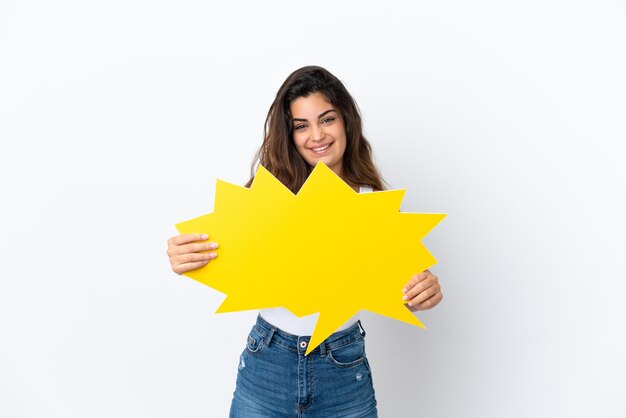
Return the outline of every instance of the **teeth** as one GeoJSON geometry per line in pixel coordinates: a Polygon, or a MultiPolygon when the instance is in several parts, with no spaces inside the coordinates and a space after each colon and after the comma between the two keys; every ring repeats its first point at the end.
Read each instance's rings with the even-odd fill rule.
{"type": "Polygon", "coordinates": [[[317,152],[324,150],[330,146],[330,144],[327,145],[319,148],[315,148],[312,150],[317,151],[319,151],[317,152]]]}

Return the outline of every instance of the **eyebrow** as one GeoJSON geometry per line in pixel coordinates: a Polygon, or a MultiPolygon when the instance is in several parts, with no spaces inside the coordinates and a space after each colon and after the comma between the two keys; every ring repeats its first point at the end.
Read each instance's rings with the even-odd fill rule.
{"type": "MultiPolygon", "coordinates": [[[[330,112],[337,111],[334,109],[329,109],[319,115],[318,114],[318,119],[322,117],[328,113],[330,112]]],[[[293,118],[293,120],[294,122],[299,121],[307,122],[308,121],[307,119],[297,118],[293,118]]]]}

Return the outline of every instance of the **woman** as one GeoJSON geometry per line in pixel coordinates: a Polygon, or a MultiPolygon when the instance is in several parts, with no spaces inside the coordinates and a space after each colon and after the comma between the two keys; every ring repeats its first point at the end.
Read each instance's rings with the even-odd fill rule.
{"type": "MultiPolygon", "coordinates": [[[[364,350],[364,332],[357,314],[348,321],[307,356],[303,356],[319,314],[299,318],[284,308],[262,309],[248,336],[246,347],[241,354],[236,388],[231,406],[230,417],[377,417],[377,411],[370,369],[364,350]]],[[[260,163],[296,194],[317,162],[322,161],[358,193],[384,189],[383,181],[372,160],[370,143],[363,137],[361,119],[355,101],[336,77],[321,67],[307,66],[293,72],[280,88],[266,118],[263,142],[254,163],[260,163]]],[[[207,241],[208,235],[185,234],[172,237],[168,242],[168,253],[173,271],[179,274],[205,265],[217,256],[217,243],[207,241]]],[[[438,279],[427,270],[412,277],[403,290],[408,309],[415,311],[433,308],[441,301],[442,295],[438,279]]],[[[251,186],[255,170],[253,163],[251,178],[245,186],[251,186]]]]}

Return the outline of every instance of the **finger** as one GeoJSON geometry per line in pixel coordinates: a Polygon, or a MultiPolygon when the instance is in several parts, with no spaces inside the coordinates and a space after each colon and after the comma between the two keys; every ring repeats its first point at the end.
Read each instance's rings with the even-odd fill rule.
{"type": "Polygon", "coordinates": [[[431,274],[429,270],[428,270],[423,271],[423,272],[415,274],[409,281],[405,286],[402,291],[405,293],[412,288],[418,283],[422,281],[428,277],[431,274]]]}
{"type": "Polygon", "coordinates": [[[178,265],[174,268],[173,267],[173,271],[180,275],[181,274],[207,265],[210,261],[211,260],[203,260],[205,261],[200,261],[189,263],[182,264],[178,265]]]}
{"type": "Polygon", "coordinates": [[[172,261],[174,265],[178,265],[186,263],[200,261],[209,260],[213,259],[217,257],[217,253],[211,252],[209,253],[189,253],[181,255],[174,257],[172,261]]]}
{"type": "Polygon", "coordinates": [[[413,298],[409,300],[408,305],[411,306],[417,306],[436,294],[440,292],[440,288],[439,283],[421,292],[413,298]]]}
{"type": "Polygon", "coordinates": [[[425,310],[430,309],[434,307],[440,303],[443,298],[442,292],[438,292],[438,293],[434,295],[428,299],[414,307],[413,309],[417,311],[418,310],[425,310]]]}
{"type": "Polygon", "coordinates": [[[218,248],[218,244],[214,242],[207,242],[195,243],[194,243],[177,246],[172,246],[168,248],[168,253],[169,257],[183,254],[192,253],[203,251],[214,250],[218,248]]]}
{"type": "Polygon", "coordinates": [[[173,245],[177,246],[196,241],[203,241],[208,239],[208,234],[181,234],[176,236],[172,237],[168,240],[168,245],[172,244],[173,245]]]}
{"type": "Polygon", "coordinates": [[[436,276],[431,275],[417,284],[407,291],[403,297],[404,300],[410,300],[422,292],[438,283],[436,276]]]}

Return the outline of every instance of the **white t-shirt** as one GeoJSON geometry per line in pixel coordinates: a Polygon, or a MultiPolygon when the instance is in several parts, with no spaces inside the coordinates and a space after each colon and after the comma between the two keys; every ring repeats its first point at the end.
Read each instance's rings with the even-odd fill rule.
{"type": "MultiPolygon", "coordinates": [[[[260,314],[263,319],[280,329],[288,333],[299,336],[308,336],[312,335],[314,329],[320,313],[316,313],[302,317],[298,317],[286,308],[270,308],[260,310],[260,314]]],[[[348,328],[360,319],[360,313],[357,313],[342,325],[337,331],[340,331],[348,328]]],[[[370,186],[361,186],[359,193],[366,193],[374,191],[370,186]]]]}

